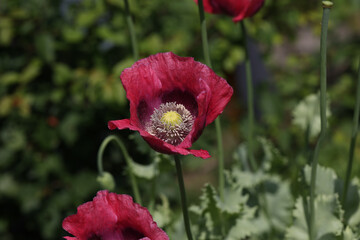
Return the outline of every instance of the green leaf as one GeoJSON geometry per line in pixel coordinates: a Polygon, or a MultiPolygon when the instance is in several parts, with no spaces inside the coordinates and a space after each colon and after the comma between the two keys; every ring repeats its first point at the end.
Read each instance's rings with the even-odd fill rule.
{"type": "Polygon", "coordinates": [[[41,61],[37,59],[33,59],[26,67],[22,72],[22,73],[19,78],[20,83],[21,82],[25,82],[26,83],[32,80],[40,74],[42,63],[41,61]]]}
{"type": "Polygon", "coordinates": [[[83,40],[85,35],[83,30],[82,29],[71,26],[67,26],[62,28],[62,34],[65,40],[70,43],[77,43],[83,40]]]}
{"type": "MultiPolygon", "coordinates": [[[[196,239],[202,239],[206,240],[211,239],[220,239],[218,240],[227,239],[242,239],[257,231],[253,223],[256,208],[247,207],[248,195],[244,194],[242,188],[231,184],[231,182],[227,185],[231,187],[225,189],[225,199],[222,201],[214,188],[210,184],[206,184],[202,190],[202,194],[200,198],[201,202],[199,206],[193,206],[189,209],[199,216],[198,224],[199,228],[196,239]],[[237,229],[242,225],[250,227],[237,229]]],[[[229,175],[227,179],[231,179],[229,175]]]]}
{"type": "MultiPolygon", "coordinates": [[[[319,94],[311,94],[306,97],[294,108],[293,113],[293,124],[298,126],[304,131],[306,131],[309,125],[310,131],[310,137],[314,137],[319,134],[321,129],[320,124],[320,111],[319,94]]],[[[327,114],[327,118],[329,118],[331,114],[330,111],[329,105],[329,101],[327,101],[327,108],[326,110],[327,114]]]]}
{"type": "MultiPolygon", "coordinates": [[[[332,239],[336,236],[340,236],[342,229],[342,220],[341,222],[342,215],[340,206],[337,195],[333,194],[334,195],[322,195],[318,196],[315,200],[315,224],[316,240],[332,239]]],[[[293,210],[294,221],[293,225],[287,229],[286,234],[286,240],[305,240],[309,239],[307,222],[305,216],[304,206],[303,201],[301,197],[299,197],[296,202],[294,212],[293,210]]]]}
{"type": "Polygon", "coordinates": [[[133,173],[138,177],[147,179],[149,180],[154,178],[157,173],[156,163],[155,162],[148,165],[144,165],[137,163],[131,159],[130,164],[131,164],[130,168],[133,173]]]}
{"type": "Polygon", "coordinates": [[[155,211],[152,215],[154,219],[154,220],[160,228],[162,228],[169,224],[171,222],[172,218],[172,211],[171,213],[169,202],[166,196],[164,195],[160,195],[161,201],[162,199],[162,204],[160,205],[156,205],[156,207],[155,211]]]}
{"type": "Polygon", "coordinates": [[[191,206],[189,210],[198,215],[199,215],[198,224],[199,228],[198,231],[198,235],[197,239],[220,239],[220,227],[222,223],[221,220],[221,215],[220,211],[217,207],[217,199],[216,201],[217,195],[216,190],[210,184],[206,184],[202,190],[202,194],[200,197],[200,206],[191,206]]]}
{"type": "MultiPolygon", "coordinates": [[[[334,171],[332,169],[328,168],[318,165],[317,168],[317,174],[315,186],[315,190],[316,194],[321,194],[330,195],[334,193],[335,191],[335,185],[336,175],[334,171]]],[[[307,184],[310,185],[311,177],[311,167],[307,164],[304,169],[305,177],[307,184]]]]}
{"type": "Polygon", "coordinates": [[[346,204],[344,208],[345,208],[345,220],[349,225],[349,226],[354,228],[354,229],[359,227],[360,223],[360,185],[359,181],[357,178],[353,179],[349,187],[348,191],[346,204]]]}
{"type": "Polygon", "coordinates": [[[1,81],[0,84],[2,85],[6,85],[4,86],[9,85],[15,83],[16,83],[20,80],[17,80],[20,78],[20,74],[15,72],[8,72],[0,76],[1,81]]]}
{"type": "Polygon", "coordinates": [[[226,238],[226,240],[236,240],[245,239],[245,238],[250,236],[255,233],[258,232],[257,226],[253,224],[252,218],[253,218],[255,214],[256,208],[247,208],[244,212],[244,214],[236,220],[236,224],[231,228],[226,238]]]}
{"type": "Polygon", "coordinates": [[[224,196],[226,196],[223,201],[217,196],[215,197],[216,203],[216,207],[222,211],[223,212],[230,214],[235,214],[240,213],[241,209],[242,209],[242,205],[246,204],[248,197],[247,195],[243,196],[242,193],[243,189],[238,187],[233,187],[231,188],[225,188],[224,192],[224,196]]]}
{"type": "Polygon", "coordinates": [[[265,173],[261,171],[253,172],[243,171],[238,168],[239,167],[234,167],[232,171],[231,175],[234,181],[235,182],[241,186],[245,188],[253,188],[266,180],[267,180],[271,179],[270,175],[266,174],[265,173]]]}
{"type": "Polygon", "coordinates": [[[44,61],[48,63],[52,63],[54,61],[55,57],[55,46],[53,36],[48,33],[42,33],[38,35],[36,35],[35,39],[35,43],[37,51],[39,55],[44,61]]]}
{"type": "Polygon", "coordinates": [[[53,76],[55,84],[59,86],[61,86],[65,84],[70,80],[71,80],[72,74],[72,72],[70,68],[66,65],[62,63],[57,63],[54,67],[54,72],[53,76]]]}
{"type": "Polygon", "coordinates": [[[15,28],[12,19],[5,17],[0,17],[0,45],[10,45],[11,42],[15,34],[15,28]]]}
{"type": "Polygon", "coordinates": [[[282,156],[282,155],[279,150],[275,147],[273,143],[267,139],[263,137],[258,137],[257,139],[261,146],[263,150],[264,155],[263,158],[263,169],[266,170],[270,170],[271,166],[275,163],[279,163],[283,165],[287,164],[288,161],[286,157],[282,156]]]}
{"type": "MultiPolygon", "coordinates": [[[[288,227],[291,222],[291,208],[292,210],[294,200],[291,194],[289,182],[278,180],[271,183],[276,185],[276,190],[273,192],[265,192],[265,202],[267,213],[270,217],[272,226],[279,231],[284,231],[288,227]]],[[[265,188],[266,190],[266,183],[265,188]]]]}
{"type": "Polygon", "coordinates": [[[360,238],[356,238],[355,235],[349,226],[348,225],[344,231],[343,236],[343,240],[357,240],[360,238]]]}

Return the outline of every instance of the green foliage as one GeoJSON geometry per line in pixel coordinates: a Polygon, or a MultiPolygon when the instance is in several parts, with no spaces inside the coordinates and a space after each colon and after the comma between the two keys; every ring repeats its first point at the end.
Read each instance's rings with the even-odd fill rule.
{"type": "MultiPolygon", "coordinates": [[[[306,96],[304,100],[303,100],[294,108],[293,113],[293,123],[298,126],[304,131],[309,131],[310,137],[314,137],[319,134],[321,129],[320,122],[320,101],[319,94],[313,94],[306,96]]],[[[328,103],[326,111],[327,118],[329,118],[331,114],[330,108],[328,103]]]]}
{"type": "MultiPolygon", "coordinates": [[[[57,239],[65,235],[60,224],[65,217],[76,212],[77,206],[93,198],[97,190],[104,188],[97,182],[96,154],[101,141],[110,134],[105,123],[109,120],[129,117],[126,95],[119,78],[122,71],[133,64],[130,38],[124,15],[124,3],[120,0],[62,0],[56,1],[34,0],[2,0],[0,6],[0,238],[7,240],[26,239],[57,239]]],[[[193,205],[193,229],[200,239],[284,239],[285,235],[291,239],[306,239],[307,226],[304,215],[306,208],[299,194],[307,189],[306,184],[298,183],[299,171],[303,167],[304,131],[310,122],[311,136],[316,137],[317,106],[313,93],[318,90],[318,40],[321,14],[319,1],[266,0],[263,9],[246,22],[249,33],[259,49],[268,73],[260,77],[265,81],[255,85],[258,116],[257,135],[267,136],[258,140],[256,158],[260,168],[252,172],[247,162],[246,144],[241,144],[246,133],[241,127],[245,116],[240,92],[243,87],[237,75],[239,65],[244,58],[239,28],[228,16],[207,14],[209,42],[214,70],[234,87],[235,95],[222,116],[226,152],[231,153],[236,148],[234,159],[227,157],[227,180],[226,197],[222,202],[216,189],[209,184],[204,187],[198,205],[193,205]],[[291,112],[299,128],[291,126],[291,112]],[[304,99],[296,108],[298,99],[304,99]]],[[[325,238],[343,233],[344,239],[359,239],[360,215],[360,184],[356,178],[351,182],[346,204],[339,205],[343,182],[336,175],[343,177],[350,133],[349,123],[352,116],[357,60],[359,53],[359,0],[345,2],[337,1],[332,11],[328,44],[329,94],[332,116],[327,141],[320,155],[320,162],[336,170],[319,167],[316,204],[320,220],[330,222],[319,227],[319,234],[325,238]],[[350,226],[340,229],[339,221],[350,226]]],[[[171,51],[182,56],[191,56],[203,62],[197,5],[192,1],[133,0],[130,5],[140,46],[141,58],[158,52],[171,51]]],[[[165,229],[173,239],[186,239],[182,222],[171,156],[155,155],[139,135],[133,134],[125,144],[134,161],[131,166],[139,180],[141,193],[159,225],[165,229]]],[[[186,157],[183,161],[193,167],[186,170],[196,176],[185,175],[185,180],[191,181],[189,197],[192,203],[204,181],[214,182],[215,161],[186,157]]],[[[106,154],[105,169],[111,169],[113,180],[109,177],[106,181],[109,188],[116,182],[114,192],[131,194],[131,188],[124,172],[126,167],[118,149],[112,146],[106,154]]],[[[209,150],[216,159],[214,135],[210,124],[195,146],[209,150]]],[[[358,175],[360,171],[359,161],[355,158],[353,174],[358,175]]],[[[306,181],[309,181],[309,167],[305,167],[306,181]]],[[[121,136],[127,139],[129,132],[123,131],[121,136]]],[[[356,148],[355,157],[360,151],[356,148]]]]}
{"type": "MultiPolygon", "coordinates": [[[[341,212],[340,205],[336,195],[319,195],[315,200],[315,225],[316,239],[336,239],[336,236],[340,236],[342,231],[341,212]]],[[[307,223],[305,209],[307,209],[308,205],[304,205],[304,201],[301,197],[296,200],[295,209],[293,213],[294,219],[294,223],[287,231],[286,235],[286,239],[292,240],[303,239],[309,239],[308,233],[309,229],[307,223]]]]}
{"type": "MultiPolygon", "coordinates": [[[[359,190],[360,190],[357,179],[352,182],[350,190],[348,193],[349,198],[346,204],[340,204],[339,196],[341,196],[343,188],[343,184],[332,169],[318,166],[317,171],[317,175],[315,191],[317,195],[315,202],[315,225],[316,239],[335,239],[341,235],[348,238],[357,239],[354,235],[352,228],[357,231],[360,223],[358,216],[359,203],[359,190]],[[344,230],[343,225],[345,221],[348,225],[344,230]]],[[[308,198],[304,197],[299,197],[296,202],[294,212],[293,210],[294,221],[293,225],[286,230],[286,239],[308,239],[308,215],[309,217],[308,208],[308,198]]],[[[310,182],[311,167],[305,166],[304,171],[306,184],[309,186],[310,182]]]]}
{"type": "Polygon", "coordinates": [[[230,189],[226,189],[225,193],[226,199],[221,200],[216,191],[212,186],[208,184],[203,188],[201,197],[200,198],[201,202],[199,206],[193,206],[189,209],[200,217],[198,221],[200,227],[199,227],[196,239],[244,239],[257,231],[251,221],[254,218],[255,208],[251,208],[246,205],[249,196],[242,194],[242,188],[234,185],[230,186],[230,189]],[[239,227],[240,226],[248,226],[246,227],[239,227]]]}

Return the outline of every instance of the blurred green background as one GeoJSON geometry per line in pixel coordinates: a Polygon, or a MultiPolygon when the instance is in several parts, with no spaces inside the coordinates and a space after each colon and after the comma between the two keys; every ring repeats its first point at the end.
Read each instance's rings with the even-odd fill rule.
{"type": "MultiPolygon", "coordinates": [[[[25,239],[58,239],[66,234],[61,227],[61,222],[66,216],[75,213],[78,205],[93,198],[100,187],[97,181],[96,156],[98,148],[105,137],[115,133],[125,140],[130,155],[139,163],[150,163],[152,157],[146,144],[130,131],[112,132],[107,129],[107,120],[127,118],[129,114],[127,101],[119,77],[123,69],[133,64],[132,51],[122,0],[2,0],[0,4],[0,240],[25,239]]],[[[282,176],[296,181],[298,171],[305,162],[297,157],[303,152],[304,136],[302,130],[292,125],[292,111],[299,101],[310,94],[318,92],[319,54],[319,39],[322,10],[320,1],[267,0],[260,12],[246,22],[253,43],[252,53],[255,58],[254,70],[261,73],[256,77],[255,92],[257,119],[257,134],[268,138],[290,160],[288,165],[279,167],[278,172],[282,176]]],[[[329,121],[330,129],[319,160],[321,164],[331,166],[340,176],[344,176],[348,152],[355,95],[355,82],[360,53],[360,0],[355,0],[336,1],[331,13],[328,38],[328,91],[332,115],[329,121]]],[[[150,1],[132,0],[130,4],[138,38],[141,58],[160,52],[171,51],[180,56],[191,56],[203,62],[199,19],[197,5],[191,0],[177,1],[155,0],[150,1]]],[[[236,91],[222,118],[227,164],[231,164],[233,151],[246,137],[246,102],[241,63],[244,58],[239,24],[234,24],[229,17],[220,15],[207,15],[211,56],[215,72],[229,81],[236,91]]],[[[193,147],[207,149],[214,157],[208,161],[185,156],[186,171],[185,179],[188,183],[191,199],[199,194],[204,182],[217,180],[215,128],[211,124],[193,147]]],[[[120,152],[114,145],[106,151],[105,166],[116,177],[117,185],[116,192],[131,194],[129,183],[124,172],[126,168],[120,152]]],[[[177,201],[177,187],[175,181],[175,170],[169,167],[166,175],[158,179],[158,191],[177,201]]],[[[360,176],[360,149],[357,145],[353,174],[360,176]]],[[[140,187],[144,193],[148,190],[147,182],[143,180],[140,187]]]]}

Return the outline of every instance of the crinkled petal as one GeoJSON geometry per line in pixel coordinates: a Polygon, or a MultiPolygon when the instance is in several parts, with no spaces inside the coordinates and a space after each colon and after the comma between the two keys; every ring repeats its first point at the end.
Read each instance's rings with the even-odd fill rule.
{"type": "Polygon", "coordinates": [[[264,4],[264,0],[252,0],[247,6],[245,11],[243,11],[236,16],[232,19],[234,22],[238,22],[244,19],[245,18],[250,17],[257,13],[261,8],[264,4]]]}
{"type": "MultiPolygon", "coordinates": [[[[245,18],[253,16],[256,12],[260,9],[264,2],[264,0],[203,0],[204,10],[209,13],[219,14],[223,14],[228,15],[233,17],[233,21],[236,22],[240,21],[245,18]]],[[[198,3],[198,0],[195,0],[196,3],[198,3]]]]}
{"type": "Polygon", "coordinates": [[[210,157],[205,150],[197,151],[188,150],[201,134],[205,126],[211,123],[221,113],[232,96],[233,90],[226,80],[218,76],[207,66],[189,57],[180,57],[170,52],[166,53],[159,53],[138,61],[130,68],[124,70],[120,77],[127,93],[127,97],[130,102],[130,119],[110,121],[108,125],[110,129],[121,129],[128,128],[132,130],[139,131],[140,135],[148,142],[151,147],[160,152],[170,154],[178,153],[184,155],[192,154],[204,158],[210,157]],[[180,144],[176,146],[169,144],[147,132],[152,114],[160,105],[170,102],[175,102],[182,105],[190,112],[194,119],[194,123],[190,132],[180,144]]]}
{"type": "Polygon", "coordinates": [[[116,226],[117,217],[112,210],[108,208],[107,202],[103,198],[95,197],[93,201],[85,203],[81,205],[77,208],[77,214],[65,218],[62,225],[64,229],[73,235],[81,239],[85,239],[89,237],[90,232],[94,234],[112,229],[115,224],[116,226]]]}
{"type": "Polygon", "coordinates": [[[191,154],[197,157],[201,157],[201,158],[205,159],[210,157],[209,153],[205,150],[191,150],[176,146],[169,144],[158,138],[139,128],[131,124],[129,119],[124,119],[122,120],[116,120],[110,121],[108,122],[108,126],[110,130],[113,130],[117,128],[121,130],[122,129],[128,128],[135,131],[138,131],[140,134],[149,145],[154,149],[159,152],[167,154],[176,154],[187,155],[191,154]]]}
{"type": "Polygon", "coordinates": [[[157,226],[149,212],[146,208],[142,207],[138,204],[134,203],[130,196],[117,194],[106,191],[99,191],[93,201],[82,204],[78,208],[77,214],[72,215],[64,219],[63,224],[64,229],[76,237],[65,237],[66,239],[71,240],[77,239],[84,240],[96,237],[107,239],[121,240],[124,239],[133,240],[141,238],[148,238],[152,240],[168,240],[168,237],[164,231],[157,226]]]}

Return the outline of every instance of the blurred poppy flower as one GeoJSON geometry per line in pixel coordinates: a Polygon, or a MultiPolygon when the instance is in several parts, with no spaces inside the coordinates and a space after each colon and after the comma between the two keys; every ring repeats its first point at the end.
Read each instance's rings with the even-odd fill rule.
{"type": "Polygon", "coordinates": [[[189,57],[180,57],[170,52],[166,53],[160,53],[138,61],[130,68],[125,69],[120,76],[130,102],[130,119],[109,121],[108,125],[110,129],[123,129],[128,128],[139,132],[142,137],[148,142],[151,147],[157,151],[168,154],[180,154],[185,155],[192,154],[197,157],[206,158],[210,157],[209,153],[204,150],[189,150],[193,142],[197,140],[206,125],[210,124],[221,113],[232,96],[233,90],[226,80],[218,76],[207,66],[189,57]]]}
{"type": "Polygon", "coordinates": [[[134,202],[130,196],[112,193],[105,190],[98,192],[96,197],[91,201],[80,205],[77,209],[77,213],[64,219],[62,227],[76,237],[64,237],[69,240],[95,240],[99,239],[106,240],[167,240],[169,239],[166,233],[158,227],[147,209],[134,202]]]}
{"type": "MultiPolygon", "coordinates": [[[[236,22],[243,20],[245,18],[253,16],[263,5],[264,4],[264,0],[203,0],[204,10],[207,12],[217,14],[224,14],[229,15],[233,17],[233,21],[236,22]]],[[[198,3],[198,0],[195,0],[196,3],[198,3]]]]}

